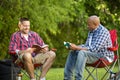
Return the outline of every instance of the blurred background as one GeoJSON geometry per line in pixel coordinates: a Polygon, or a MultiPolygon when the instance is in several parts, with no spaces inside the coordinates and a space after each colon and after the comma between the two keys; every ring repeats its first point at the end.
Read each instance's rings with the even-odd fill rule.
{"type": "MultiPolygon", "coordinates": [[[[69,50],[67,50],[63,44],[64,41],[66,41],[77,44],[84,44],[85,41],[87,36],[88,31],[87,28],[87,24],[86,22],[88,17],[92,15],[96,15],[100,17],[101,23],[103,25],[110,30],[111,29],[116,29],[118,32],[118,36],[120,36],[120,0],[74,0],[0,0],[0,60],[4,59],[8,59],[10,57],[8,53],[8,49],[10,38],[13,32],[17,31],[18,29],[18,21],[20,17],[26,17],[30,19],[31,25],[31,30],[36,31],[43,39],[46,44],[49,44],[50,48],[56,48],[57,50],[56,54],[57,56],[55,61],[53,65],[53,67],[64,67],[65,61],[66,63],[66,58],[68,54],[69,50]]],[[[120,40],[118,37],[118,42],[120,42],[120,40]]]]}

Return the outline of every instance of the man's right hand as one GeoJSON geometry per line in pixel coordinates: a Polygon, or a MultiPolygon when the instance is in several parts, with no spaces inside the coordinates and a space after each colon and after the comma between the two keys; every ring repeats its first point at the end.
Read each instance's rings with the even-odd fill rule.
{"type": "Polygon", "coordinates": [[[70,49],[73,50],[77,50],[78,46],[72,43],[70,45],[70,49]]]}

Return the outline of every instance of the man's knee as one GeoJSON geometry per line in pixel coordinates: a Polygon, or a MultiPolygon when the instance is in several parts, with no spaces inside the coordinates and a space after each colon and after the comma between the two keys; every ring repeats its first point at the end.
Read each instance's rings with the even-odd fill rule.
{"type": "Polygon", "coordinates": [[[87,52],[84,50],[80,50],[78,56],[85,57],[87,57],[87,52]]]}
{"type": "Polygon", "coordinates": [[[56,55],[55,52],[51,51],[49,51],[49,55],[51,55],[49,57],[53,59],[57,56],[56,55]]]}
{"type": "Polygon", "coordinates": [[[22,57],[23,61],[32,60],[32,57],[30,53],[25,53],[22,57]]]}

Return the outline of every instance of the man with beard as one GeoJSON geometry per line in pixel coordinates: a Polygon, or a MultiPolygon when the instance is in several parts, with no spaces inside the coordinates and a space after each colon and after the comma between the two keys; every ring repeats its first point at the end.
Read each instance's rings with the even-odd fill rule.
{"type": "Polygon", "coordinates": [[[24,64],[24,67],[27,72],[29,75],[31,80],[37,80],[35,79],[34,70],[34,64],[42,64],[42,68],[41,72],[42,71],[40,76],[40,80],[45,80],[46,73],[47,73],[53,63],[54,60],[56,55],[55,54],[53,51],[49,50],[48,45],[46,45],[42,39],[37,33],[30,30],[30,22],[28,18],[21,18],[19,21],[18,25],[19,29],[20,30],[16,32],[11,36],[9,48],[10,53],[15,52],[15,56],[17,56],[20,61],[24,64]]]}

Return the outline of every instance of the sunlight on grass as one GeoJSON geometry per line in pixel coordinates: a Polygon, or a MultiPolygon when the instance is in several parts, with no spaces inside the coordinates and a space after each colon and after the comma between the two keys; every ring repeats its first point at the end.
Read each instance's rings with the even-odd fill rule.
{"type": "MultiPolygon", "coordinates": [[[[46,79],[49,80],[63,80],[64,74],[64,68],[51,68],[48,72],[46,76],[46,79]]],[[[104,75],[103,74],[105,73],[105,71],[102,67],[102,69],[98,69],[98,78],[102,78],[100,77],[104,75]]],[[[85,69],[84,74],[85,79],[88,74],[85,69]]],[[[25,74],[22,79],[24,80],[28,80],[30,79],[26,78],[25,74]]],[[[114,70],[114,72],[118,71],[117,66],[114,70]]],[[[93,80],[91,77],[87,80],[93,80]]],[[[89,70],[93,69],[94,68],[90,68],[89,70]]],[[[95,71],[94,74],[95,75],[96,75],[95,71]]],[[[106,78],[106,80],[107,80],[107,79],[106,78]]]]}
{"type": "MultiPolygon", "coordinates": [[[[54,68],[50,69],[50,71],[48,73],[46,78],[49,80],[63,80],[64,72],[64,68],[54,68]]],[[[97,69],[98,73],[98,78],[100,79],[103,75],[103,73],[104,75],[106,71],[102,68],[98,68],[100,69],[97,69]]],[[[84,72],[84,78],[85,76],[85,79],[88,74],[86,70],[84,72]]],[[[117,66],[113,71],[115,72],[118,71],[117,66]]],[[[88,80],[92,80],[94,79],[90,77],[88,80]]],[[[91,70],[94,68],[90,67],[90,71],[91,70]]],[[[96,75],[96,72],[92,73],[95,75],[96,75]]],[[[109,76],[105,77],[108,78],[108,77],[109,76]]],[[[107,79],[106,78],[106,80],[107,80],[107,79]]]]}
{"type": "Polygon", "coordinates": [[[63,80],[64,70],[63,68],[52,68],[52,70],[51,68],[47,74],[46,78],[49,80],[63,80]]]}

